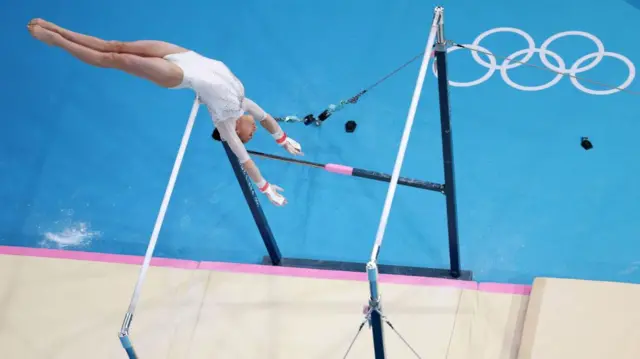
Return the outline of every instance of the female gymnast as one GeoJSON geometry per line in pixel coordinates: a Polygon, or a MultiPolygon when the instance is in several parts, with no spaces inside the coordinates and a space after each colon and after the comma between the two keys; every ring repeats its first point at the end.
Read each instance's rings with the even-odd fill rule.
{"type": "Polygon", "coordinates": [[[28,30],[35,38],[49,45],[60,47],[83,62],[97,67],[117,69],[138,77],[151,81],[160,86],[171,89],[190,88],[194,90],[202,103],[207,106],[219,137],[227,143],[235,154],[249,176],[274,205],[283,206],[288,202],[281,193],[283,189],[266,181],[244,146],[253,136],[256,129],[255,118],[259,119],[260,124],[273,136],[277,143],[293,155],[303,155],[300,144],[286,135],[274,118],[245,96],[244,86],[224,63],[203,56],[195,52],[167,42],[151,40],[127,42],[107,41],[94,37],[74,32],[42,19],[34,19],[29,22],[28,30]]]}

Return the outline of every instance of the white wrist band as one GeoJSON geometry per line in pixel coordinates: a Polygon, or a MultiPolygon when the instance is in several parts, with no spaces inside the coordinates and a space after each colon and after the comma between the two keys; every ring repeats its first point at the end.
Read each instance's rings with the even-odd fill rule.
{"type": "Polygon", "coordinates": [[[280,128],[277,132],[272,134],[272,137],[277,141],[281,139],[285,134],[283,130],[281,129],[280,128]]]}
{"type": "Polygon", "coordinates": [[[262,180],[256,183],[256,186],[262,191],[264,187],[269,183],[263,178],[262,180]]]}

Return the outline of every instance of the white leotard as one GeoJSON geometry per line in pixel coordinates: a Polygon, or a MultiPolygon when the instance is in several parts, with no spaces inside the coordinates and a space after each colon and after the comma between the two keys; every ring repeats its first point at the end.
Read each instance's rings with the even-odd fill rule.
{"type": "Polygon", "coordinates": [[[168,55],[164,58],[181,68],[184,74],[182,83],[174,88],[191,88],[196,92],[201,102],[205,104],[212,117],[215,126],[220,133],[222,139],[227,142],[242,164],[250,159],[245,147],[236,133],[236,120],[247,111],[257,120],[261,121],[266,118],[266,114],[257,104],[246,98],[243,84],[224,63],[203,56],[193,51],[168,55]]]}

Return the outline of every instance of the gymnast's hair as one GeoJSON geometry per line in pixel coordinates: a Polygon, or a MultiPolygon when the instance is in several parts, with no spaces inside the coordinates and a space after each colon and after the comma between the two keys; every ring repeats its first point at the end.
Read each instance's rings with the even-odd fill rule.
{"type": "Polygon", "coordinates": [[[216,141],[221,141],[220,133],[219,132],[217,128],[215,129],[214,130],[212,134],[212,138],[216,141]]]}

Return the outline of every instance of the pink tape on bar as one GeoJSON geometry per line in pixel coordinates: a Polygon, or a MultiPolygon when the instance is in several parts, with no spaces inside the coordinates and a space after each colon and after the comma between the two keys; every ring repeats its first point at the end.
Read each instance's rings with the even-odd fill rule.
{"type": "Polygon", "coordinates": [[[326,164],[324,168],[326,171],[339,174],[351,176],[353,171],[352,167],[336,164],[326,164]]]}

